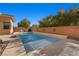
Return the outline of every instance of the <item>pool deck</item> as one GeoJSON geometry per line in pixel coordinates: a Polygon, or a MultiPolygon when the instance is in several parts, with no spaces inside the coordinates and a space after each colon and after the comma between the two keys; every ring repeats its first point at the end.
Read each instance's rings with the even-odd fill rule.
{"type": "Polygon", "coordinates": [[[4,36],[0,36],[0,38],[4,41],[9,41],[9,42],[6,48],[2,54],[1,56],[25,56],[26,54],[26,52],[22,43],[18,38],[10,38],[9,39],[10,35],[6,35],[4,36]]]}
{"type": "Polygon", "coordinates": [[[0,40],[1,39],[4,41],[9,41],[9,44],[8,45],[2,54],[2,56],[64,56],[71,55],[76,56],[74,55],[79,55],[79,41],[71,40],[72,39],[67,39],[67,36],[54,34],[49,34],[45,33],[35,32],[41,34],[46,35],[60,39],[55,43],[56,44],[51,45],[44,49],[40,50],[35,50],[28,53],[25,51],[23,43],[18,39],[20,38],[10,38],[9,39],[10,35],[0,36],[0,40]],[[72,54],[72,52],[73,52],[73,53],[72,54]],[[75,53],[74,54],[74,52],[75,52],[75,53]]]}

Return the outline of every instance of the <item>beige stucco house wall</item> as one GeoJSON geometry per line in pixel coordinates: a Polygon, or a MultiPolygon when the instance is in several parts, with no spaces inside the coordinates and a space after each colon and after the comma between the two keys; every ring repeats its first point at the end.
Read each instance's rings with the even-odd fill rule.
{"type": "Polygon", "coordinates": [[[13,25],[14,17],[11,15],[4,14],[0,14],[0,34],[12,34],[13,32],[13,25]]]}

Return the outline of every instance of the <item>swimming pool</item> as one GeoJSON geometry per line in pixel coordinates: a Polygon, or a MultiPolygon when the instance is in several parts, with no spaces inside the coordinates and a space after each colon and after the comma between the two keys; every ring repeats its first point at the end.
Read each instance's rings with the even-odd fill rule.
{"type": "Polygon", "coordinates": [[[38,33],[28,32],[29,33],[24,33],[19,35],[20,38],[23,43],[26,50],[28,51],[32,51],[36,49],[41,49],[45,48],[50,45],[56,42],[58,39],[44,35],[38,33]]]}

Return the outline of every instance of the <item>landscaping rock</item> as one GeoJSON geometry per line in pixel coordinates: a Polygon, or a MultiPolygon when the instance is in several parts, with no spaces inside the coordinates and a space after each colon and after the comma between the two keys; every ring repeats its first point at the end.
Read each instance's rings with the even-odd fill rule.
{"type": "Polygon", "coordinates": [[[13,35],[9,38],[16,38],[17,36],[18,35],[13,35]]]}

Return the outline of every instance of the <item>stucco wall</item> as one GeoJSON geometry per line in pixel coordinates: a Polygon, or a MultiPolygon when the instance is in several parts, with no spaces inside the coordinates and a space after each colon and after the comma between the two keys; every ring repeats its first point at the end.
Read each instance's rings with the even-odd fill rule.
{"type": "Polygon", "coordinates": [[[10,30],[5,30],[1,29],[3,30],[0,29],[0,35],[5,35],[10,34],[10,30]]]}
{"type": "Polygon", "coordinates": [[[13,22],[10,18],[10,24],[11,22],[10,29],[10,34],[14,33],[13,32],[13,22]]]}
{"type": "Polygon", "coordinates": [[[12,16],[8,16],[6,15],[0,14],[0,36],[2,34],[6,35],[4,34],[9,34],[13,33],[13,17],[12,16]],[[9,24],[10,28],[11,29],[5,29],[3,28],[4,24],[4,22],[10,22],[10,26],[9,24]]]}
{"type": "Polygon", "coordinates": [[[3,29],[3,22],[0,22],[0,29],[3,29]]]}
{"type": "Polygon", "coordinates": [[[67,38],[79,39],[79,26],[63,26],[59,27],[54,27],[42,28],[37,28],[39,29],[32,28],[33,31],[43,32],[48,33],[52,33],[56,34],[67,35],[69,37],[67,38]]]}
{"type": "Polygon", "coordinates": [[[29,31],[28,30],[28,28],[14,28],[14,32],[21,32],[21,30],[25,32],[29,31]]]}

